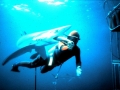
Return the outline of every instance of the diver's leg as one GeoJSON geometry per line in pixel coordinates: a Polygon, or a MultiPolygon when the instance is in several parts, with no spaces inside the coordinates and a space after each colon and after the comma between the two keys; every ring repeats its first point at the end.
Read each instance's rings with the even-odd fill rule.
{"type": "Polygon", "coordinates": [[[41,69],[41,73],[45,73],[53,69],[55,66],[50,66],[46,65],[42,67],[44,68],[41,69]]]}
{"type": "Polygon", "coordinates": [[[45,61],[46,61],[46,63],[41,70],[41,73],[45,73],[51,70],[55,67],[59,65],[56,61],[56,60],[53,55],[54,54],[49,54],[51,55],[47,57],[45,61]]]}
{"type": "Polygon", "coordinates": [[[35,60],[31,62],[21,62],[14,64],[13,63],[12,70],[10,71],[19,72],[18,68],[19,66],[31,68],[35,68],[36,67],[45,65],[46,61],[45,63],[45,59],[44,61],[41,57],[39,58],[38,58],[35,60]]]}

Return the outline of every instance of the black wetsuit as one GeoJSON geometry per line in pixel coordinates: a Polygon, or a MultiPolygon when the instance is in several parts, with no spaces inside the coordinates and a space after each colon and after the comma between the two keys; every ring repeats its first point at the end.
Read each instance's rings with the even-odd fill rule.
{"type": "Polygon", "coordinates": [[[81,66],[80,52],[80,51],[79,47],[75,45],[72,50],[65,50],[63,51],[61,50],[62,46],[61,46],[60,50],[57,45],[54,51],[53,56],[54,60],[53,58],[53,62],[52,66],[48,66],[49,58],[51,57],[48,57],[45,61],[44,59],[43,65],[46,65],[42,68],[41,73],[44,73],[51,70],[55,67],[60,65],[69,59],[73,56],[75,56],[76,60],[76,66],[81,66]]]}
{"type": "MultiPolygon", "coordinates": [[[[62,51],[60,48],[60,50],[56,47],[54,54],[54,56],[55,60],[61,63],[63,63],[73,56],[75,56],[76,60],[76,65],[80,65],[81,66],[80,54],[80,50],[78,46],[74,46],[72,50],[66,50],[62,51]]],[[[62,46],[61,47],[62,49],[62,46]]]]}
{"type": "Polygon", "coordinates": [[[64,50],[63,52],[62,47],[64,46],[61,46],[59,50],[58,46],[59,45],[57,45],[54,50],[53,55],[53,62],[51,66],[48,65],[49,61],[51,56],[50,55],[44,60],[43,61],[42,57],[40,57],[31,62],[21,62],[17,64],[13,65],[12,71],[18,71],[18,66],[28,67],[29,68],[33,68],[37,67],[42,66],[41,73],[45,73],[53,69],[53,68],[62,64],[73,56],[77,57],[76,58],[76,66],[81,66],[80,54],[80,50],[78,46],[75,45],[72,49],[73,50],[64,50]]]}

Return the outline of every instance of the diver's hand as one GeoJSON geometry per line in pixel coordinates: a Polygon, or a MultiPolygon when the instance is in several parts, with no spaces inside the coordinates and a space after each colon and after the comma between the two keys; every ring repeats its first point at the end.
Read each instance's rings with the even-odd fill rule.
{"type": "Polygon", "coordinates": [[[69,50],[73,50],[72,49],[74,46],[74,42],[70,40],[68,40],[67,45],[69,50]]]}
{"type": "Polygon", "coordinates": [[[80,66],[77,66],[76,73],[77,76],[80,76],[82,72],[82,70],[80,66]]]}

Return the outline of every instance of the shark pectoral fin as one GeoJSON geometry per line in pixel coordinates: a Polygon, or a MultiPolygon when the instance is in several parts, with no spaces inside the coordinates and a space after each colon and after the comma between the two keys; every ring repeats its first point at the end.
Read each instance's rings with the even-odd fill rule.
{"type": "Polygon", "coordinates": [[[2,65],[4,65],[15,58],[24,54],[28,52],[29,52],[33,51],[31,50],[34,49],[35,46],[33,45],[29,45],[31,46],[27,46],[22,48],[18,50],[17,50],[11,54],[3,61],[2,65]]]}
{"type": "Polygon", "coordinates": [[[39,53],[41,57],[45,60],[47,56],[46,54],[46,50],[44,46],[38,46],[40,47],[36,47],[35,50],[35,51],[39,53]]]}

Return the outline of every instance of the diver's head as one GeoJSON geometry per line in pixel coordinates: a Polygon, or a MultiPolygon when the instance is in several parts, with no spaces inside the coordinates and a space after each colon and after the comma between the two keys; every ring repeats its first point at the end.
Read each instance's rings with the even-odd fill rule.
{"type": "Polygon", "coordinates": [[[69,36],[68,34],[68,39],[69,39],[75,43],[76,45],[79,39],[80,41],[80,36],[78,32],[76,30],[72,30],[74,31],[70,32],[69,36]]]}

